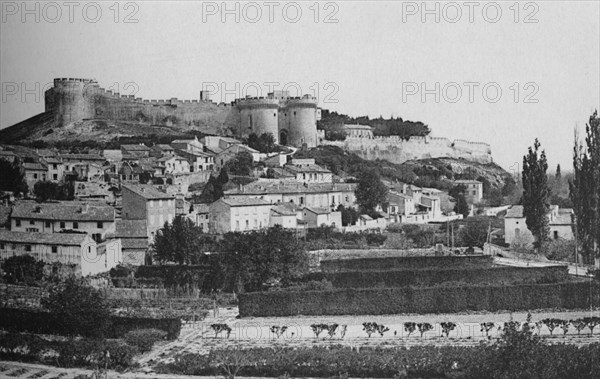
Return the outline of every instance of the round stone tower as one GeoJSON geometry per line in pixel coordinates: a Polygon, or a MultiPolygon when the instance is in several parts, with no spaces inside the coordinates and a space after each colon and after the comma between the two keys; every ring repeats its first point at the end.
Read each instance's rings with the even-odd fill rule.
{"type": "Polygon", "coordinates": [[[265,133],[271,133],[275,139],[275,143],[279,143],[278,129],[279,100],[268,97],[252,98],[248,97],[246,98],[237,100],[236,104],[240,112],[240,137],[246,137],[252,133],[254,133],[259,136],[265,133]]]}
{"type": "Polygon", "coordinates": [[[286,132],[285,128],[287,128],[287,144],[297,147],[300,147],[306,144],[308,148],[316,147],[318,143],[317,128],[317,99],[309,95],[305,95],[301,98],[297,97],[288,99],[285,104],[285,109],[282,110],[285,116],[285,122],[281,125],[280,132],[283,136],[286,132]]]}
{"type": "Polygon", "coordinates": [[[95,114],[94,91],[98,86],[96,81],[89,79],[67,78],[58,78],[54,80],[54,86],[46,92],[45,97],[46,105],[45,103],[46,111],[53,111],[56,123],[63,125],[79,121],[85,119],[93,118],[95,114]]]}

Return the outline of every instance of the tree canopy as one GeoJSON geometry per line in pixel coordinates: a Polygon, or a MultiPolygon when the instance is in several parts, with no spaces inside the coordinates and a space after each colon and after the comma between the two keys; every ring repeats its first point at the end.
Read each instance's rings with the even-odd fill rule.
{"type": "Polygon", "coordinates": [[[244,176],[248,176],[251,174],[253,166],[253,159],[252,154],[246,151],[241,151],[232,159],[225,163],[223,170],[226,170],[229,174],[233,175],[244,176]]]}
{"type": "Polygon", "coordinates": [[[25,175],[19,160],[17,159],[12,163],[4,159],[0,159],[0,179],[0,191],[10,191],[15,193],[16,195],[21,194],[27,194],[29,189],[25,179],[25,175]]]}
{"type": "Polygon", "coordinates": [[[388,189],[382,181],[378,173],[374,171],[363,171],[358,178],[358,185],[355,191],[356,201],[359,205],[364,213],[372,213],[378,205],[385,209],[388,202],[387,197],[388,193],[388,189]]]}
{"type": "Polygon", "coordinates": [[[528,148],[528,154],[523,157],[522,184],[523,182],[523,196],[522,200],[527,227],[532,233],[536,240],[533,245],[537,248],[541,247],[548,239],[549,235],[549,221],[547,215],[549,211],[549,205],[550,189],[548,185],[547,171],[548,167],[546,155],[544,150],[540,151],[540,142],[536,139],[533,146],[528,148]]]}
{"type": "Polygon", "coordinates": [[[192,220],[179,216],[174,219],[172,223],[166,222],[162,228],[158,230],[151,247],[155,258],[161,262],[174,262],[180,264],[191,264],[196,260],[197,254],[203,251],[204,242],[202,229],[194,224],[192,220]]]}
{"type": "Polygon", "coordinates": [[[267,154],[273,152],[275,147],[275,140],[273,134],[269,133],[264,133],[259,136],[255,133],[251,133],[248,138],[247,142],[248,146],[262,153],[266,153],[267,154]]]}

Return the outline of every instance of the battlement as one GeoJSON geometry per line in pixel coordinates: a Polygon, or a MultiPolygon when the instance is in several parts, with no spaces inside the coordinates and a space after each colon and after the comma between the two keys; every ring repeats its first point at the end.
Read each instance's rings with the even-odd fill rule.
{"type": "Polygon", "coordinates": [[[97,81],[93,79],[79,78],[55,78],[54,81],[54,85],[56,86],[61,84],[62,83],[96,83],[97,85],[97,81]]]}
{"type": "Polygon", "coordinates": [[[271,97],[252,97],[248,96],[245,98],[236,100],[235,102],[238,107],[242,109],[243,108],[264,108],[264,107],[277,109],[279,106],[279,100],[271,97]]]}

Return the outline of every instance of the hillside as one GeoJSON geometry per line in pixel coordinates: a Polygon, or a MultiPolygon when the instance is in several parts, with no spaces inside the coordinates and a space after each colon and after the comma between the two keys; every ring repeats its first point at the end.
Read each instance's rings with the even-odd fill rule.
{"type": "Polygon", "coordinates": [[[92,144],[101,147],[109,146],[115,141],[126,138],[138,138],[142,140],[149,138],[155,140],[167,140],[199,134],[215,134],[220,131],[215,128],[203,128],[201,133],[189,128],[191,127],[151,125],[141,122],[134,122],[99,120],[86,120],[70,124],[63,127],[56,127],[50,114],[43,113],[0,131],[0,143],[29,145],[33,143],[47,145],[63,145],[74,142],[87,142],[86,145],[92,144]]]}
{"type": "Polygon", "coordinates": [[[325,166],[337,175],[342,176],[355,176],[364,171],[376,171],[383,178],[393,182],[397,181],[444,190],[449,190],[453,185],[451,181],[461,179],[474,179],[488,182],[489,188],[502,189],[510,175],[506,170],[494,163],[481,163],[469,161],[464,159],[446,158],[432,158],[407,161],[401,164],[392,163],[385,160],[366,160],[353,153],[348,152],[339,147],[333,146],[320,146],[311,150],[299,151],[295,154],[295,158],[314,158],[317,164],[325,166]]]}

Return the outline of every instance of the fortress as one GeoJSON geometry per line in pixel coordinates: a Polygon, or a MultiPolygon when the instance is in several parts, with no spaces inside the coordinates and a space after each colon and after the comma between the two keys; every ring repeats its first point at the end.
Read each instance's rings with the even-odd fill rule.
{"type": "Polygon", "coordinates": [[[337,145],[366,159],[385,159],[395,163],[401,163],[407,160],[440,157],[462,158],[487,164],[492,161],[490,144],[431,137],[411,137],[408,141],[398,137],[348,136],[344,142],[325,140],[322,130],[317,131],[317,122],[321,117],[321,111],[317,104],[317,99],[309,95],[290,97],[287,91],[276,91],[265,97],[248,97],[236,100],[228,104],[212,102],[202,90],[198,100],[181,100],[174,98],[163,100],[146,100],[130,95],[122,95],[102,88],[93,79],[59,78],[54,80],[54,86],[45,92],[45,117],[50,118],[55,126],[63,126],[88,120],[102,120],[119,121],[195,130],[243,138],[252,134],[272,133],[276,143],[298,147],[305,145],[310,148],[320,144],[337,145]]]}
{"type": "Polygon", "coordinates": [[[54,80],[54,86],[45,92],[45,111],[53,116],[55,125],[65,125],[86,120],[106,120],[135,122],[166,126],[175,126],[203,131],[216,128],[219,133],[245,137],[252,133],[259,135],[265,133],[272,133],[277,143],[299,147],[305,144],[309,147],[314,147],[318,144],[317,121],[320,117],[320,111],[317,107],[317,99],[309,95],[301,97],[290,97],[287,91],[270,92],[267,97],[237,99],[229,104],[217,104],[209,100],[207,94],[201,91],[199,100],[180,100],[176,98],[165,100],[146,100],[130,95],[123,95],[102,89],[96,81],[91,79],[60,78],[54,80]]]}

